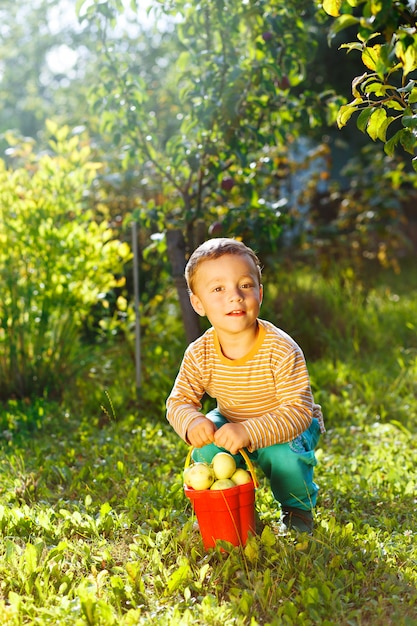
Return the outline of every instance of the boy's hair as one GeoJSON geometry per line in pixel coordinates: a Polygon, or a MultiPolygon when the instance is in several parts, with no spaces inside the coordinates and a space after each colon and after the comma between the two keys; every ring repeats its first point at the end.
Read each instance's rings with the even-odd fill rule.
{"type": "Polygon", "coordinates": [[[259,283],[261,283],[261,264],[258,258],[252,249],[246,246],[243,242],[230,238],[214,238],[206,241],[202,244],[193,252],[188,261],[185,270],[185,277],[189,292],[193,293],[194,278],[199,266],[203,261],[216,259],[226,254],[241,255],[246,255],[251,258],[258,273],[259,283]]]}

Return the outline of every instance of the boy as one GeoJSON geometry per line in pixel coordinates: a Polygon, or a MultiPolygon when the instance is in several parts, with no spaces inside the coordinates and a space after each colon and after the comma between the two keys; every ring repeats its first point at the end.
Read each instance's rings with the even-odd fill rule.
{"type": "Polygon", "coordinates": [[[241,242],[226,238],[215,238],[205,242],[194,251],[186,266],[185,275],[193,308],[201,316],[207,316],[212,327],[187,348],[176,381],[167,401],[167,419],[181,438],[196,448],[193,452],[193,460],[210,462],[219,449],[237,455],[241,448],[246,448],[250,456],[261,468],[270,481],[273,494],[282,507],[284,525],[302,532],[311,532],[313,525],[312,511],[316,502],[318,488],[313,481],[313,467],[316,463],[314,451],[321,432],[325,430],[320,406],[314,404],[306,365],[301,349],[285,332],[258,317],[263,295],[260,263],[255,253],[241,242]],[[218,408],[204,415],[201,411],[204,392],[216,399],[218,408]]]}

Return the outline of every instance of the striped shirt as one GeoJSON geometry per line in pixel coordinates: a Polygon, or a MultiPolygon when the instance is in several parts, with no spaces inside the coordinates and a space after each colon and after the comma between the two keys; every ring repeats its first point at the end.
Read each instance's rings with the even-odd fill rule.
{"type": "Polygon", "coordinates": [[[247,431],[250,439],[249,451],[292,440],[309,428],[313,417],[319,420],[321,431],[325,431],[321,407],[314,403],[306,363],[301,349],[291,337],[268,321],[259,320],[259,332],[252,350],[243,358],[232,360],[223,355],[215,329],[211,328],[187,348],[176,380],[167,401],[167,419],[180,437],[187,441],[186,435],[190,424],[195,418],[201,417],[201,399],[205,393],[216,399],[219,411],[228,421],[243,424],[247,431]]]}

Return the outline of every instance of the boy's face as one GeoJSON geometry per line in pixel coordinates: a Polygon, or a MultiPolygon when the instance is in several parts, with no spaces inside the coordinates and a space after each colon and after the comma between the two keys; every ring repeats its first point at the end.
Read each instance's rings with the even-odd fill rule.
{"type": "Polygon", "coordinates": [[[203,261],[198,268],[194,280],[194,293],[190,295],[192,306],[199,315],[207,317],[214,328],[218,331],[233,333],[242,332],[255,325],[261,305],[263,291],[259,281],[258,271],[249,255],[231,254],[226,254],[216,259],[203,261]]]}

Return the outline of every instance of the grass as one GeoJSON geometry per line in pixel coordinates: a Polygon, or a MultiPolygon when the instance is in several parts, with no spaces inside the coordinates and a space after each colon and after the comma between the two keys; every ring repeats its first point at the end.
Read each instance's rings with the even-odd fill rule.
{"type": "Polygon", "coordinates": [[[31,404],[10,402],[1,409],[0,504],[0,624],[126,626],[154,624],[162,626],[206,626],[411,625],[417,622],[417,556],[415,514],[417,499],[417,445],[415,439],[417,347],[412,328],[417,294],[398,284],[396,290],[381,283],[362,296],[360,308],[356,291],[347,302],[323,281],[286,291],[289,309],[302,312],[284,317],[284,308],[271,298],[273,311],[288,332],[299,329],[311,351],[310,366],[316,397],[322,403],[328,428],[318,450],[316,479],[321,488],[313,537],[281,534],[278,511],[263,477],[256,495],[257,507],[265,526],[261,534],[250,539],[244,549],[204,551],[188,502],[183,493],[181,477],[187,449],[168,426],[161,411],[149,414],[146,404],[135,410],[92,411],[74,403],[54,404],[39,400],[31,404]],[[307,322],[299,303],[312,301],[326,303],[328,347],[314,338],[320,325],[320,306],[315,320],[307,322]],[[357,347],[349,343],[349,334],[355,326],[357,347]]]}

